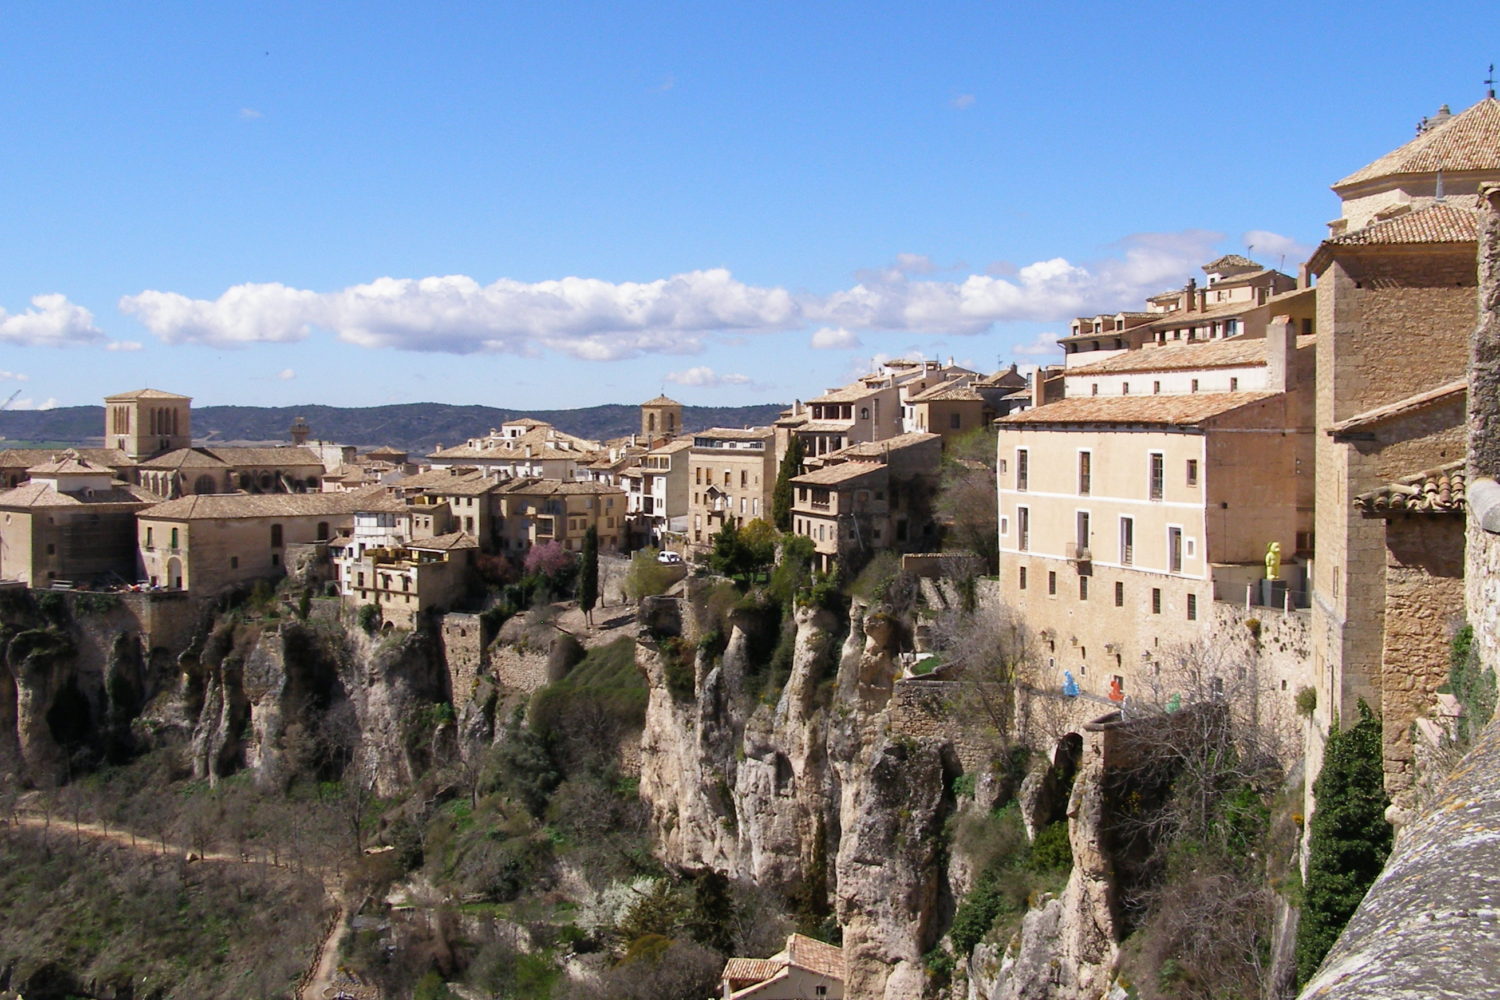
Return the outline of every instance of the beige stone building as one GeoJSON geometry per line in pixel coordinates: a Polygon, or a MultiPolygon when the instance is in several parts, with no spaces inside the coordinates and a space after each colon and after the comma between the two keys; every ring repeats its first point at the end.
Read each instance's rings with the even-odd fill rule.
{"type": "MultiPolygon", "coordinates": [[[[1002,598],[1046,637],[1048,663],[1058,683],[1067,669],[1085,693],[1103,697],[1112,689],[1129,695],[1160,668],[1161,658],[1171,647],[1203,639],[1216,601],[1243,606],[1269,603],[1280,610],[1306,605],[1305,562],[1312,540],[1312,341],[1294,337],[1290,320],[1273,324],[1272,337],[1255,341],[1267,373],[1257,391],[1070,397],[999,420],[997,448],[1002,598]],[[1267,593],[1260,587],[1267,545],[1274,540],[1283,551],[1282,585],[1267,593]]],[[[1222,353],[1222,345],[1198,344],[1181,350],[1204,352],[1206,361],[1222,353]]],[[[1174,347],[1139,350],[1143,358],[1175,351],[1174,347]]],[[[1100,364],[1117,365],[1130,354],[1100,364]]]]}
{"type": "Polygon", "coordinates": [[[389,504],[397,511],[400,505],[376,495],[311,493],[250,495],[240,494],[188,496],[149,507],[137,513],[137,540],[142,577],[150,586],[188,590],[203,597],[264,578],[274,578],[287,573],[289,551],[298,546],[323,545],[352,528],[355,511],[389,504]]]}
{"type": "Polygon", "coordinates": [[[75,452],[65,452],[59,459],[27,469],[29,480],[0,493],[0,579],[17,581],[40,588],[61,584],[119,585],[136,581],[135,513],[161,500],[141,487],[117,480],[111,468],[90,462],[75,452]]]}
{"type": "Polygon", "coordinates": [[[335,553],[335,578],[341,594],[348,603],[357,606],[372,604],[379,607],[383,621],[411,629],[430,616],[447,611],[462,600],[475,576],[475,562],[479,547],[476,538],[464,531],[441,535],[416,537],[403,542],[393,538],[388,545],[366,547],[354,536],[337,540],[329,546],[335,553]]]}
{"type": "Polygon", "coordinates": [[[543,421],[523,418],[505,423],[485,436],[470,439],[460,446],[437,450],[427,456],[430,466],[436,469],[458,467],[478,469],[492,476],[507,478],[538,477],[571,481],[604,448],[600,442],[581,438],[563,432],[543,421]]]}
{"type": "Polygon", "coordinates": [[[619,487],[601,483],[527,478],[499,482],[489,497],[501,553],[520,558],[534,546],[556,541],[567,551],[581,552],[589,527],[596,528],[600,552],[621,551],[626,519],[626,493],[619,487]]]}
{"type": "Polygon", "coordinates": [[[120,450],[132,461],[138,461],[164,452],[191,447],[191,397],[148,388],[110,396],[105,399],[105,445],[120,450]]]}
{"type": "Polygon", "coordinates": [[[687,459],[691,477],[690,486],[688,544],[701,552],[712,545],[712,538],[729,517],[743,525],[754,519],[769,519],[771,495],[777,474],[776,433],[771,427],[742,429],[714,428],[694,433],[687,459]]]}
{"type": "Polygon", "coordinates": [[[621,485],[626,493],[630,540],[627,547],[633,548],[648,544],[663,547],[669,536],[681,537],[687,532],[691,490],[690,454],[693,443],[692,438],[678,438],[649,451],[621,475],[621,485]]]}
{"type": "Polygon", "coordinates": [[[881,440],[917,429],[915,412],[909,404],[910,399],[942,383],[979,380],[979,374],[948,361],[896,359],[883,363],[879,370],[803,403],[798,401],[776,421],[776,455],[784,454],[791,434],[801,439],[805,455],[812,459],[855,444],[881,440]]]}
{"type": "MultiPolygon", "coordinates": [[[[1366,518],[1355,503],[1360,496],[1459,459],[1464,452],[1464,385],[1469,337],[1476,320],[1477,217],[1471,192],[1482,181],[1500,182],[1500,103],[1490,97],[1457,116],[1441,116],[1414,139],[1335,184],[1343,211],[1308,266],[1317,277],[1318,342],[1317,419],[1317,504],[1313,618],[1318,733],[1354,716],[1359,698],[1382,710],[1385,692],[1408,684],[1403,675],[1428,688],[1438,671],[1435,635],[1445,635],[1450,624],[1435,610],[1426,622],[1426,640],[1386,627],[1392,548],[1386,518],[1366,518]]],[[[1396,729],[1409,729],[1411,703],[1405,699],[1384,712],[1388,753],[1397,761],[1403,752],[1396,729]]],[[[1321,749],[1310,746],[1310,770],[1315,772],[1321,749]]]]}
{"type": "Polygon", "coordinates": [[[938,479],[942,441],[940,435],[917,432],[843,449],[817,461],[818,467],[793,479],[792,531],[813,540],[819,569],[829,570],[835,562],[854,572],[875,553],[882,550],[903,552],[932,550],[938,542],[931,506],[938,479]]]}
{"type": "Polygon", "coordinates": [[[662,394],[641,404],[641,437],[648,446],[665,439],[670,439],[684,432],[682,404],[662,394]]]}

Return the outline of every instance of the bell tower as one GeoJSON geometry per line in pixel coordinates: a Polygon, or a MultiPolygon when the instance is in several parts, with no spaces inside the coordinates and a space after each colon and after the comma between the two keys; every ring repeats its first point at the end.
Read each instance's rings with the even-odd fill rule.
{"type": "Polygon", "coordinates": [[[105,446],[123,451],[132,460],[139,461],[164,452],[191,447],[191,398],[150,388],[105,397],[105,446]]]}

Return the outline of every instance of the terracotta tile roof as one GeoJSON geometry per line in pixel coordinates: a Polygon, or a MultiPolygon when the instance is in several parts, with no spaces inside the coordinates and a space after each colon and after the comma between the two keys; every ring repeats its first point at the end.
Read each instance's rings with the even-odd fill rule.
{"type": "Polygon", "coordinates": [[[228,519],[284,516],[288,517],[350,514],[361,511],[381,509],[404,510],[404,506],[391,499],[373,500],[361,492],[334,492],[297,494],[213,494],[189,496],[157,504],[139,513],[142,518],[169,520],[228,519]]]}
{"type": "Polygon", "coordinates": [[[301,446],[206,446],[204,450],[208,451],[233,466],[272,466],[323,465],[322,461],[313,451],[301,446]]]}
{"type": "Polygon", "coordinates": [[[982,401],[983,397],[974,389],[971,381],[963,380],[953,380],[935,385],[916,395],[908,398],[907,403],[942,401],[982,401]]]}
{"type": "Polygon", "coordinates": [[[842,948],[795,933],[789,937],[786,950],[791,964],[827,976],[842,980],[845,976],[845,963],[842,948]]]}
{"type": "Polygon", "coordinates": [[[382,446],[365,453],[364,457],[375,459],[403,460],[410,454],[406,451],[399,450],[391,446],[382,446]]]}
{"type": "Polygon", "coordinates": [[[1336,436],[1367,430],[1387,421],[1399,418],[1434,405],[1440,405],[1467,393],[1467,379],[1461,379],[1364,412],[1336,423],[1326,429],[1328,434],[1336,436]]]}
{"type": "Polygon", "coordinates": [[[1333,184],[1334,190],[1383,177],[1444,172],[1500,170],[1500,100],[1487,98],[1333,184]]]}
{"type": "MultiPolygon", "coordinates": [[[[845,403],[853,403],[866,398],[885,386],[871,386],[861,383],[857,383],[852,385],[830,390],[824,394],[806,401],[810,404],[845,403]]],[[[879,376],[878,379],[883,382],[886,376],[879,376]]]]}
{"type": "MultiPolygon", "coordinates": [[[[1174,342],[1158,346],[1150,346],[1070,369],[1066,373],[1069,377],[1130,372],[1168,371],[1232,367],[1263,366],[1266,362],[1266,343],[1264,339],[1239,336],[1221,340],[1201,342],[1174,342]]],[[[1298,348],[1314,344],[1314,337],[1297,337],[1298,348]]]]}
{"type": "Polygon", "coordinates": [[[0,493],[0,507],[8,508],[69,507],[83,507],[104,504],[132,504],[143,506],[160,503],[161,498],[143,487],[117,482],[112,483],[109,489],[97,489],[85,492],[59,492],[48,483],[28,482],[0,493]]]}
{"type": "Polygon", "coordinates": [[[849,459],[872,458],[878,459],[890,452],[932,441],[940,440],[940,435],[919,431],[904,433],[877,441],[856,443],[824,456],[824,460],[839,457],[849,459]]]}
{"type": "Polygon", "coordinates": [[[619,486],[596,482],[567,481],[534,477],[528,477],[503,481],[496,484],[496,493],[547,496],[572,495],[623,495],[624,491],[619,486]]]}
{"type": "Polygon", "coordinates": [[[887,469],[883,463],[863,461],[849,461],[825,466],[792,478],[790,482],[801,485],[829,486],[846,484],[887,469]]]}
{"type": "MultiPolygon", "coordinates": [[[[35,465],[56,460],[64,451],[59,449],[25,448],[27,449],[0,449],[0,468],[29,468],[35,465]]],[[[76,453],[79,457],[94,464],[114,468],[136,467],[137,463],[120,450],[111,448],[80,448],[65,449],[76,453]]]]}
{"type": "Polygon", "coordinates": [[[726,440],[757,441],[770,439],[775,434],[770,427],[742,428],[727,428],[717,427],[693,433],[693,439],[708,438],[726,440]]]}
{"type": "Polygon", "coordinates": [[[663,394],[656,397],[641,404],[641,406],[682,406],[679,402],[667,397],[663,394]]]}
{"type": "Polygon", "coordinates": [[[36,465],[27,469],[28,475],[87,474],[99,475],[112,473],[112,468],[91,462],[74,450],[67,450],[52,461],[36,465]]]}
{"type": "Polygon", "coordinates": [[[149,388],[131,391],[105,397],[106,402],[111,401],[119,401],[135,399],[160,399],[187,400],[191,397],[149,388]]]}
{"type": "Polygon", "coordinates": [[[1476,242],[1478,232],[1478,210],[1445,201],[1405,213],[1326,240],[1324,245],[1340,246],[1459,243],[1476,242]]]}
{"type": "Polygon", "coordinates": [[[1459,460],[1440,467],[1403,478],[1357,496],[1354,501],[1355,508],[1370,516],[1382,516],[1397,513],[1442,514],[1462,514],[1466,507],[1466,484],[1465,461],[1459,460]]]}
{"type": "Polygon", "coordinates": [[[198,448],[185,448],[166,452],[158,456],[142,461],[138,467],[144,470],[154,470],[192,468],[205,468],[224,469],[229,467],[229,463],[204,449],[198,448]]]}
{"type": "Polygon", "coordinates": [[[1207,273],[1211,273],[1229,268],[1250,268],[1261,269],[1261,265],[1241,255],[1235,254],[1228,254],[1202,266],[1202,270],[1207,273]]]}
{"type": "Polygon", "coordinates": [[[1096,397],[1069,397],[999,419],[995,424],[1002,429],[1015,425],[1076,424],[1154,424],[1184,426],[1197,425],[1220,415],[1280,395],[1273,392],[1236,392],[1177,395],[1152,395],[1096,397]]]}
{"type": "Polygon", "coordinates": [[[1151,325],[1152,329],[1168,329],[1199,325],[1203,322],[1238,316],[1263,307],[1265,303],[1258,303],[1252,300],[1246,300],[1215,305],[1201,310],[1176,310],[1159,316],[1151,325]]]}
{"type": "Polygon", "coordinates": [[[852,419],[843,421],[823,420],[819,421],[807,420],[797,427],[800,431],[808,433],[846,433],[854,426],[854,421],[852,419]]]}
{"type": "Polygon", "coordinates": [[[721,979],[747,983],[764,981],[779,972],[785,967],[785,963],[771,959],[739,958],[729,958],[721,975],[721,979]]]}
{"type": "Polygon", "coordinates": [[[461,531],[442,535],[411,539],[407,544],[409,549],[432,551],[449,551],[479,547],[477,538],[465,531],[461,531]]]}

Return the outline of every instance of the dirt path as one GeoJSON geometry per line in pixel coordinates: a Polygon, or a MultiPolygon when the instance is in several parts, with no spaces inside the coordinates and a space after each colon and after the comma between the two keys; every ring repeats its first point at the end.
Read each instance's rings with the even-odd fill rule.
{"type": "MultiPolygon", "coordinates": [[[[135,851],[184,857],[191,861],[236,864],[254,864],[290,869],[287,863],[217,851],[198,852],[184,846],[93,823],[22,812],[11,817],[16,826],[55,831],[64,836],[84,836],[108,842],[135,851]]],[[[334,985],[341,932],[348,918],[347,906],[338,891],[337,875],[303,870],[322,881],[326,897],[335,904],[337,910],[319,942],[316,955],[309,963],[309,974],[305,975],[296,990],[297,1000],[324,1000],[328,990],[334,985]]]]}

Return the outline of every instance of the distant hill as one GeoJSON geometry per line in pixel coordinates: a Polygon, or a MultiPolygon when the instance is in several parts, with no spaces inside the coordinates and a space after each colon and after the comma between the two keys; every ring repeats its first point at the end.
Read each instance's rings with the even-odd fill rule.
{"type": "MultiPolygon", "coordinates": [[[[478,436],[508,420],[526,416],[545,421],[566,432],[593,440],[621,437],[639,430],[640,412],[637,405],[611,404],[568,410],[515,410],[475,405],[416,403],[357,408],[314,405],[284,407],[206,406],[192,409],[194,441],[286,441],[292,420],[300,415],[308,421],[313,438],[368,448],[387,444],[419,455],[478,436]]],[[[0,412],[0,448],[34,442],[98,445],[102,439],[103,406],[75,406],[56,409],[0,412]]],[[[716,426],[740,427],[769,424],[785,404],[763,404],[739,407],[684,407],[684,424],[689,431],[716,426]]]]}

